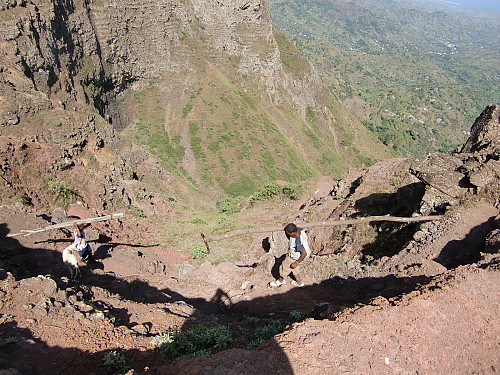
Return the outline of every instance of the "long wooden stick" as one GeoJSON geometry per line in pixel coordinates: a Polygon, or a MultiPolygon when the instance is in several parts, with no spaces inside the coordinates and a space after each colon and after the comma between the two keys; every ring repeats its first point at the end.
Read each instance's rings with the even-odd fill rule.
{"type": "Polygon", "coordinates": [[[123,217],[124,216],[123,212],[114,214],[98,217],[87,219],[81,219],[75,220],[68,222],[57,224],[34,230],[23,230],[19,233],[6,235],[8,237],[12,237],[20,235],[29,236],[29,235],[42,232],[60,228],[69,227],[76,223],[77,224],[84,224],[94,222],[116,219],[123,217]]]}
{"type": "MultiPolygon", "coordinates": [[[[316,227],[324,227],[357,224],[378,221],[408,222],[430,221],[439,220],[444,216],[440,215],[436,215],[434,216],[404,217],[380,216],[376,216],[353,219],[335,220],[296,224],[300,227],[306,229],[316,227]]],[[[241,229],[219,235],[207,236],[202,233],[202,238],[208,248],[208,242],[217,241],[230,238],[241,235],[253,233],[263,233],[283,231],[284,226],[276,226],[272,227],[262,227],[241,229]]]]}

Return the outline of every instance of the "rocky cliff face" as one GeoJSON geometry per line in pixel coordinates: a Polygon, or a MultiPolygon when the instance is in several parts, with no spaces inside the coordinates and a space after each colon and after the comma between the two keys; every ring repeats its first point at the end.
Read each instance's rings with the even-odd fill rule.
{"type": "Polygon", "coordinates": [[[202,56],[207,56],[217,62],[234,61],[239,72],[249,76],[263,86],[267,99],[277,103],[286,101],[278,89],[284,86],[292,97],[286,100],[294,103],[304,116],[306,106],[316,106],[314,91],[304,90],[321,84],[317,76],[310,68],[309,77],[300,82],[286,76],[280,61],[280,52],[274,37],[268,9],[263,1],[156,1],[92,1],[71,0],[63,2],[39,1],[6,1],[2,7],[4,19],[1,32],[3,40],[2,49],[6,57],[11,57],[14,63],[12,67],[31,81],[33,89],[65,102],[84,99],[104,114],[109,101],[136,82],[145,82],[149,79],[159,78],[171,72],[196,70],[196,60],[202,56]]]}

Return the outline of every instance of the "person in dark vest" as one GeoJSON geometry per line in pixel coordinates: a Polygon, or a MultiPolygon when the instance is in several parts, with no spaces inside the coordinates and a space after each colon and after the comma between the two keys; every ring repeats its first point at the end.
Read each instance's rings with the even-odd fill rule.
{"type": "Polygon", "coordinates": [[[290,276],[292,279],[291,284],[297,287],[303,287],[304,285],[301,278],[300,266],[303,265],[304,260],[311,255],[311,251],[309,247],[307,234],[301,229],[291,222],[284,228],[285,234],[289,240],[288,248],[288,252],[279,269],[280,277],[277,279],[269,283],[269,286],[274,287],[278,287],[286,283],[285,277],[290,276]]]}

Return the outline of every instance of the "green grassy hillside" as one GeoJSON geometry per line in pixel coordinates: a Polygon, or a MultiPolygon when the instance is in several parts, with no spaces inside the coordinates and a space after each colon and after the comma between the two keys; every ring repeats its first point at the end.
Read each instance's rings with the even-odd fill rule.
{"type": "Polygon", "coordinates": [[[274,25],[288,36],[315,66],[330,91],[357,111],[366,127],[377,135],[382,142],[393,148],[395,155],[418,156],[430,150],[451,151],[464,140],[472,123],[486,106],[500,101],[500,89],[498,85],[498,75],[500,68],[500,29],[493,14],[487,19],[470,18],[441,10],[419,7],[416,2],[359,0],[353,1],[331,0],[327,1],[307,0],[268,0],[274,25]]]}
{"type": "MultiPolygon", "coordinates": [[[[161,78],[149,81],[147,85],[129,92],[129,99],[121,106],[128,111],[131,121],[123,132],[131,141],[157,155],[167,169],[203,192],[223,192],[218,196],[248,197],[266,183],[276,181],[298,184],[316,175],[325,174],[338,178],[351,167],[368,165],[381,158],[391,156],[386,148],[365,129],[359,119],[333,96],[326,88],[316,87],[316,107],[307,106],[305,120],[292,105],[287,103],[288,95],[284,87],[278,87],[285,102],[275,106],[262,95],[262,87],[255,78],[239,73],[235,64],[214,64],[199,48],[196,58],[196,69],[169,74],[161,78]],[[330,116],[325,119],[325,112],[330,116]]],[[[280,33],[274,33],[281,55],[281,63],[287,74],[299,81],[311,74],[311,67],[309,63],[289,40],[280,33]]]]}

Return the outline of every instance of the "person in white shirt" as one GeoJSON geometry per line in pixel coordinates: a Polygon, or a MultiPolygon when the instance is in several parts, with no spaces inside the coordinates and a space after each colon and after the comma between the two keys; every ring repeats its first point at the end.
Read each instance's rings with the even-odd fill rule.
{"type": "Polygon", "coordinates": [[[301,278],[300,269],[300,265],[311,253],[308,243],[307,233],[300,229],[294,224],[290,222],[284,229],[286,235],[289,239],[288,252],[279,269],[280,277],[276,280],[269,283],[270,287],[278,287],[286,283],[285,277],[290,275],[292,279],[292,285],[299,287],[303,287],[304,285],[301,278]]]}
{"type": "Polygon", "coordinates": [[[73,223],[74,229],[73,234],[74,240],[74,244],[80,256],[84,262],[90,261],[92,257],[92,250],[90,246],[86,240],[85,235],[84,229],[90,225],[89,223],[85,224],[81,224],[73,223]]]}

